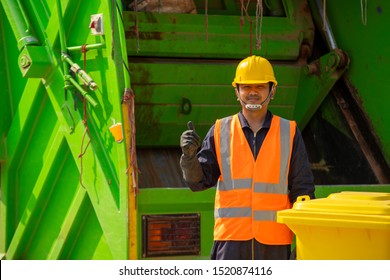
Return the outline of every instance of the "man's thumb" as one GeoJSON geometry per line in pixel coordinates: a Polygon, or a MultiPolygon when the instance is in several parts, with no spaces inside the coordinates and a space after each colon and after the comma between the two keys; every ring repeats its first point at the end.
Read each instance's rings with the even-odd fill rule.
{"type": "Polygon", "coordinates": [[[194,125],[193,125],[192,121],[189,121],[187,124],[188,129],[191,130],[195,131],[194,125]]]}

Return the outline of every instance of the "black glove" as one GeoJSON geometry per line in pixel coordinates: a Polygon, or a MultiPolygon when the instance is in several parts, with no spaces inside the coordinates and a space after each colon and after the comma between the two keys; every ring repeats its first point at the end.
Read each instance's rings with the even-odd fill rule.
{"type": "Polygon", "coordinates": [[[197,134],[191,121],[189,121],[187,125],[188,126],[188,130],[184,131],[181,136],[180,141],[180,146],[182,150],[183,155],[186,157],[191,158],[195,156],[201,144],[201,140],[199,135],[197,134]]]}

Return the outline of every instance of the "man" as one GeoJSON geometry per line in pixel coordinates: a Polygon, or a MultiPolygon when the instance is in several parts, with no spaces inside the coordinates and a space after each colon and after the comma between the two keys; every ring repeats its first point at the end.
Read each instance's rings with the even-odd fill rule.
{"type": "Polygon", "coordinates": [[[183,152],[180,162],[184,178],[191,190],[196,191],[204,190],[216,185],[215,207],[214,242],[211,254],[211,259],[289,259],[293,235],[286,225],[276,223],[276,211],[290,208],[299,195],[308,195],[314,199],[314,188],[313,177],[301,134],[295,122],[284,119],[272,114],[268,109],[269,102],[274,96],[277,84],[271,64],[264,58],[257,56],[250,56],[239,63],[236,70],[236,75],[232,84],[242,108],[240,113],[216,121],[207,134],[203,142],[201,150],[197,153],[201,141],[190,122],[189,129],[182,134],[180,144],[183,152]]]}

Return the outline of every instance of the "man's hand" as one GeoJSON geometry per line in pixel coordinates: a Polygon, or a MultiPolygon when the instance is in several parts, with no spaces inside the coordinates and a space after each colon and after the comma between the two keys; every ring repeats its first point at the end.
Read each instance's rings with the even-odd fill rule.
{"type": "Polygon", "coordinates": [[[188,129],[182,133],[180,140],[180,146],[184,155],[187,157],[191,158],[195,156],[197,152],[197,151],[201,144],[201,140],[199,135],[196,132],[193,124],[190,120],[187,125],[188,129]]]}

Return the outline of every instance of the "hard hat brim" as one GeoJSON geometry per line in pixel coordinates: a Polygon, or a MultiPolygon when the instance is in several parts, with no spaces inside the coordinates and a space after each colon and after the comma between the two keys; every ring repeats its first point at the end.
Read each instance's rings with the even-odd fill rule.
{"type": "Polygon", "coordinates": [[[271,82],[274,83],[275,87],[277,85],[277,81],[275,80],[247,80],[238,82],[234,81],[232,82],[232,86],[235,87],[238,85],[236,84],[263,84],[271,82]]]}

